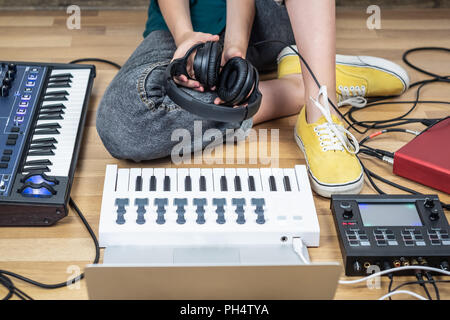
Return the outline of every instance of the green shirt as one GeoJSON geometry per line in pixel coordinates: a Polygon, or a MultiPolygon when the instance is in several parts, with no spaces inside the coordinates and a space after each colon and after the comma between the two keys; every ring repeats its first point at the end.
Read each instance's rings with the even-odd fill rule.
{"type": "MultiPolygon", "coordinates": [[[[190,0],[190,10],[191,20],[194,31],[215,34],[221,33],[225,27],[226,23],[226,0],[190,0]]],[[[157,0],[150,0],[150,3],[148,11],[148,19],[146,24],[146,28],[144,34],[144,38],[153,31],[158,30],[168,30],[168,29],[161,12],[157,0]]]]}

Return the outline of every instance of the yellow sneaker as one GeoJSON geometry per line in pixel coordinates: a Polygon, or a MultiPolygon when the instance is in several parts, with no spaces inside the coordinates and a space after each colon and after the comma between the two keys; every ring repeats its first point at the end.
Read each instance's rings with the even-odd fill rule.
{"type": "MultiPolygon", "coordinates": [[[[397,64],[388,60],[380,58],[368,56],[356,56],[336,55],[336,90],[338,101],[338,106],[350,104],[361,107],[365,104],[365,100],[359,98],[390,96],[399,95],[403,93],[408,89],[410,81],[407,71],[397,64]]],[[[282,50],[277,59],[278,65],[278,79],[289,74],[301,73],[300,60],[298,56],[288,46],[282,50]]],[[[298,47],[292,46],[296,49],[298,47]]]]}
{"type": "Polygon", "coordinates": [[[315,106],[321,111],[323,115],[317,122],[309,124],[306,120],[306,108],[303,108],[298,117],[295,129],[295,139],[300,148],[303,152],[306,160],[312,188],[318,194],[325,197],[331,197],[332,194],[340,194],[359,193],[363,186],[364,180],[363,169],[356,155],[359,150],[359,146],[358,142],[354,136],[344,128],[343,124],[336,116],[331,114],[327,95],[326,86],[320,88],[317,100],[311,98],[315,106]]]}

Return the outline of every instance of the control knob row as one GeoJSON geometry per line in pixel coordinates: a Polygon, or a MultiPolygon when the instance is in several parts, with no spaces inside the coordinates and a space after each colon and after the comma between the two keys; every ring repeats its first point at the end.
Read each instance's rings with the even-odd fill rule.
{"type": "Polygon", "coordinates": [[[11,87],[17,71],[17,68],[15,64],[11,63],[7,65],[7,69],[5,73],[5,75],[0,85],[0,96],[3,97],[7,97],[9,93],[9,90],[11,87]]]}

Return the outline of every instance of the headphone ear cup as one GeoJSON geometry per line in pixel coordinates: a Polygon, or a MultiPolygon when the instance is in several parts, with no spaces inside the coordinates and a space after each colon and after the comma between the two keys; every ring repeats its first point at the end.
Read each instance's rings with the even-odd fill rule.
{"type": "Polygon", "coordinates": [[[256,69],[247,61],[245,59],[245,61],[248,65],[248,70],[247,77],[242,87],[240,92],[233,102],[231,103],[238,105],[247,100],[247,98],[257,84],[254,82],[256,81],[255,77],[255,73],[256,69]]]}
{"type": "Polygon", "coordinates": [[[220,69],[220,65],[222,54],[222,46],[217,42],[211,42],[210,52],[209,57],[208,63],[207,78],[205,85],[209,88],[216,86],[219,78],[220,69]]]}
{"type": "Polygon", "coordinates": [[[236,104],[236,99],[241,93],[248,76],[248,73],[252,70],[249,70],[249,66],[247,61],[243,59],[238,57],[234,57],[228,61],[222,70],[220,74],[219,81],[219,86],[217,91],[218,96],[226,103],[230,104],[236,104]]]}
{"type": "Polygon", "coordinates": [[[196,80],[203,84],[207,81],[206,77],[207,75],[204,73],[202,69],[203,63],[205,59],[206,50],[205,49],[205,45],[201,46],[203,47],[198,48],[194,57],[193,66],[194,75],[196,80]]]}

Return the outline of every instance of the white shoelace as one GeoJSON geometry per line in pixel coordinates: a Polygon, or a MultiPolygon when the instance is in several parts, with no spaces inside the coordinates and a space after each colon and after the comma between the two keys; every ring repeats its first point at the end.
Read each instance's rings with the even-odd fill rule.
{"type": "Polygon", "coordinates": [[[334,123],[331,114],[330,107],[328,101],[327,89],[326,86],[321,86],[316,100],[311,97],[310,98],[316,107],[321,111],[327,122],[324,123],[315,127],[314,130],[319,138],[323,151],[328,151],[333,150],[342,151],[346,150],[350,153],[355,154],[359,152],[359,144],[356,138],[347,130],[341,125],[334,123]]]}
{"type": "Polygon", "coordinates": [[[360,86],[351,86],[350,88],[346,86],[339,86],[338,88],[340,89],[341,93],[339,97],[338,107],[345,105],[351,105],[355,107],[360,108],[364,107],[367,103],[367,101],[364,97],[366,93],[366,87],[364,86],[358,87],[360,86]]]}

